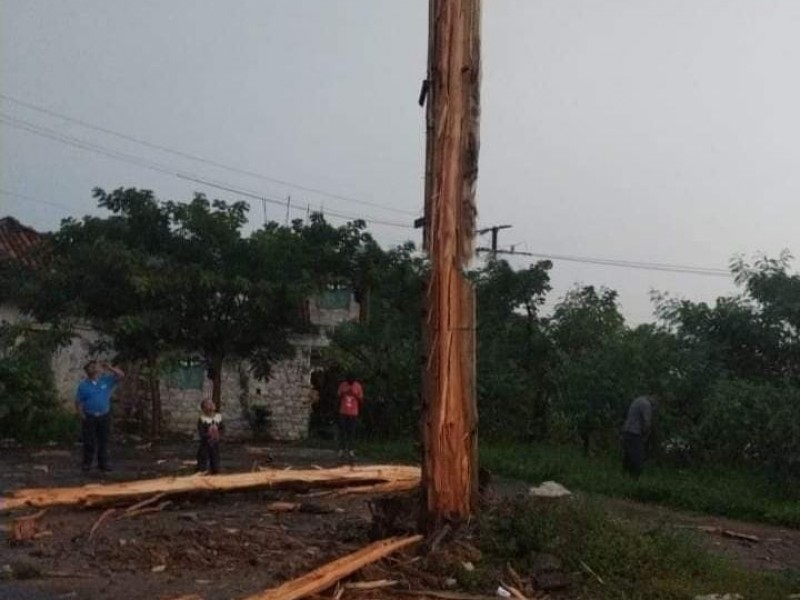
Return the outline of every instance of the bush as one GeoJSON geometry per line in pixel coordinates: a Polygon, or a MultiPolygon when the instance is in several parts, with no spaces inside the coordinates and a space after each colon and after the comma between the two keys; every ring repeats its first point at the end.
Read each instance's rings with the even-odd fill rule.
{"type": "Polygon", "coordinates": [[[479,518],[481,548],[487,560],[499,566],[510,564],[520,573],[531,573],[538,553],[552,554],[562,561],[566,571],[572,574],[576,585],[589,597],[601,597],[605,599],[681,599],[722,589],[736,591],[749,597],[765,599],[783,599],[792,591],[794,583],[789,576],[771,575],[745,572],[722,560],[710,556],[688,537],[659,525],[643,530],[636,525],[611,518],[598,503],[578,498],[555,500],[519,498],[500,504],[479,518]],[[604,579],[602,584],[588,572],[589,568],[604,579]]]}
{"type": "Polygon", "coordinates": [[[24,325],[0,325],[0,436],[13,438],[21,442],[39,442],[70,435],[76,427],[60,408],[50,363],[52,352],[64,340],[61,332],[37,330],[24,325]]]}
{"type": "Polygon", "coordinates": [[[769,467],[781,475],[800,475],[800,389],[792,386],[734,380],[722,380],[715,385],[705,402],[702,419],[697,428],[697,442],[711,459],[728,463],[745,463],[769,467]]]}

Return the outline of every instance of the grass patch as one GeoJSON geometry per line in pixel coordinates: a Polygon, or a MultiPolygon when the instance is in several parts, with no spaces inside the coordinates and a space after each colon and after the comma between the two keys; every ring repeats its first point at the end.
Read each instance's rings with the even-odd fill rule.
{"type": "MultiPolygon", "coordinates": [[[[765,474],[727,468],[696,467],[684,469],[648,465],[642,477],[637,483],[622,472],[619,458],[610,454],[585,457],[579,450],[573,448],[540,444],[517,444],[501,445],[483,442],[480,449],[481,464],[497,475],[534,483],[553,479],[570,488],[587,492],[657,504],[702,513],[800,528],[800,507],[799,486],[779,486],[765,474]]],[[[376,459],[413,461],[419,459],[410,441],[365,443],[363,451],[376,459]]]]}
{"type": "Polygon", "coordinates": [[[487,574],[510,562],[519,573],[531,573],[538,553],[549,553],[561,559],[565,571],[572,574],[573,583],[587,597],[606,600],[661,599],[665,600],[690,598],[698,594],[729,592],[739,593],[748,598],[783,600],[800,585],[800,579],[797,575],[756,573],[739,570],[726,560],[710,556],[688,537],[669,531],[657,529],[646,533],[609,517],[597,502],[586,499],[551,501],[527,498],[505,501],[482,515],[479,520],[480,543],[485,563],[480,568],[487,574]],[[585,564],[602,578],[603,584],[586,572],[585,564]]]}

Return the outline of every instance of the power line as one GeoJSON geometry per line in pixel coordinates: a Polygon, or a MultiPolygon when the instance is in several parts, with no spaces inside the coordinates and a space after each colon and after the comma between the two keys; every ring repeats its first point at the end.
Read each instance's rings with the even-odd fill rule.
{"type": "MultiPolygon", "coordinates": [[[[730,272],[716,268],[641,261],[632,261],[543,253],[501,250],[495,250],[496,254],[526,256],[554,260],[635,269],[720,277],[730,277],[730,272]]],[[[214,188],[284,207],[287,203],[278,199],[259,195],[197,178],[179,177],[214,188]]],[[[0,188],[0,194],[15,197],[29,201],[72,210],[73,208],[66,205],[29,196],[0,188]]],[[[295,211],[304,212],[310,210],[310,205],[290,207],[295,211]]],[[[477,252],[493,252],[492,248],[478,247],[477,252]]],[[[351,219],[355,217],[342,216],[337,213],[329,213],[333,216],[351,219]]],[[[411,226],[392,223],[382,223],[411,228],[411,226]]],[[[399,246],[402,242],[392,242],[399,246]]]]}
{"type": "MultiPolygon", "coordinates": [[[[194,174],[176,170],[153,161],[148,160],[138,156],[115,150],[7,115],[0,112],[0,121],[14,128],[54,141],[86,151],[93,152],[117,160],[155,171],[162,174],[197,183],[210,187],[227,191],[241,196],[279,204],[284,207],[286,202],[221,182],[215,182],[204,179],[194,174]]],[[[327,215],[350,220],[360,220],[370,223],[408,229],[413,229],[412,225],[365,216],[353,215],[336,211],[325,211],[327,215]]],[[[306,211],[306,207],[298,206],[296,210],[306,211]]]]}
{"type": "MultiPolygon", "coordinates": [[[[640,261],[631,261],[589,257],[529,252],[497,250],[496,254],[528,256],[545,259],[626,268],[666,272],[681,273],[705,276],[723,277],[730,278],[730,273],[723,269],[654,262],[640,261]]],[[[492,248],[477,248],[477,252],[492,252],[492,248]]]]}
{"type": "Polygon", "coordinates": [[[154,149],[228,171],[307,192],[339,200],[376,208],[400,214],[414,215],[418,213],[331,192],[322,189],[302,185],[222,163],[183,151],[173,149],[135,136],[90,123],[86,121],[34,104],[0,93],[0,98],[23,107],[93,130],[154,149]]]}
{"type": "MultiPolygon", "coordinates": [[[[224,184],[206,180],[198,177],[190,176],[183,174],[176,174],[177,177],[216,189],[243,196],[248,198],[260,200],[264,202],[281,206],[293,211],[302,213],[313,212],[319,212],[312,210],[310,204],[302,205],[294,205],[289,202],[263,195],[254,192],[224,184]]],[[[364,218],[335,211],[326,210],[322,213],[326,216],[332,216],[344,219],[355,220],[362,220],[369,223],[378,224],[400,228],[413,229],[412,225],[403,223],[372,218],[364,218]]]]}
{"type": "Polygon", "coordinates": [[[7,190],[0,188],[0,194],[17,198],[36,203],[44,204],[65,209],[71,211],[75,208],[67,205],[45,200],[40,199],[7,190]]]}

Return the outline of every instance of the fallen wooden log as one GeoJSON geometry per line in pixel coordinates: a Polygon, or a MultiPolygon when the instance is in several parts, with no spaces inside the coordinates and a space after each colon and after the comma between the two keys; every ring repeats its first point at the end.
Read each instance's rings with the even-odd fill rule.
{"type": "Polygon", "coordinates": [[[323,470],[276,470],[207,476],[203,475],[177,476],[99,485],[99,484],[65,488],[45,488],[16,490],[9,496],[0,500],[0,510],[9,511],[28,506],[41,507],[60,505],[95,505],[112,502],[130,501],[147,496],[159,495],[163,496],[187,493],[232,491],[263,488],[289,488],[296,486],[336,488],[374,486],[376,493],[398,488],[409,490],[418,487],[420,480],[420,467],[392,465],[341,467],[323,470]]]}
{"type": "Polygon", "coordinates": [[[402,538],[388,538],[369,545],[353,553],[326,564],[296,579],[291,580],[278,587],[248,597],[244,600],[298,600],[326,589],[367,565],[377,561],[401,549],[417,543],[424,538],[420,534],[402,538]]]}

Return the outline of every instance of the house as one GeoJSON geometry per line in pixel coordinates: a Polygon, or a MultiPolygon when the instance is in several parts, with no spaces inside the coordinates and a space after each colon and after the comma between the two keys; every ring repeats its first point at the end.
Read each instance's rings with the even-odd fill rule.
{"type": "MultiPolygon", "coordinates": [[[[43,236],[31,228],[24,226],[12,217],[5,217],[0,220],[0,261],[10,261],[17,262],[28,267],[34,267],[35,265],[32,251],[42,242],[43,236]]],[[[20,311],[10,303],[0,304],[0,322],[14,322],[20,319],[20,311]]]]}
{"type": "MultiPolygon", "coordinates": [[[[319,333],[296,336],[293,340],[297,355],[273,365],[268,381],[257,379],[245,363],[227,365],[223,368],[221,387],[221,406],[229,438],[247,438],[253,434],[253,423],[261,421],[266,434],[275,440],[288,441],[304,439],[308,434],[309,422],[317,397],[311,378],[320,349],[329,344],[329,332],[342,322],[358,320],[359,307],[350,290],[336,289],[308,300],[306,310],[309,321],[318,327],[319,333]]],[[[206,376],[206,368],[199,362],[189,357],[169,369],[159,380],[162,410],[162,433],[194,434],[199,405],[202,400],[211,396],[211,382],[206,376]]],[[[93,348],[102,336],[90,327],[78,327],[69,345],[56,352],[51,362],[59,396],[66,407],[71,408],[76,384],[83,375],[82,367],[93,356],[93,348]]],[[[0,260],[13,260],[30,267],[36,267],[32,251],[45,240],[45,236],[9,217],[0,219],[0,260]]],[[[150,407],[143,404],[136,367],[132,365],[125,384],[116,394],[115,409],[118,419],[144,413],[145,418],[150,407]]],[[[17,322],[24,317],[16,306],[0,304],[0,321],[17,322]]]]}
{"type": "MultiPolygon", "coordinates": [[[[311,382],[320,351],[330,343],[329,334],[337,325],[347,321],[356,321],[361,311],[350,290],[331,290],[308,300],[306,309],[310,323],[318,327],[318,333],[295,336],[292,341],[297,353],[293,358],[281,361],[272,366],[269,381],[254,377],[246,363],[230,364],[223,368],[221,387],[221,402],[227,437],[246,438],[253,434],[251,425],[259,414],[266,416],[265,431],[270,438],[279,441],[292,441],[304,439],[308,436],[310,418],[319,395],[311,382]]],[[[165,431],[180,433],[192,433],[196,425],[197,409],[202,399],[211,397],[211,381],[205,377],[205,367],[201,364],[187,360],[161,381],[163,427],[165,431]]]]}

